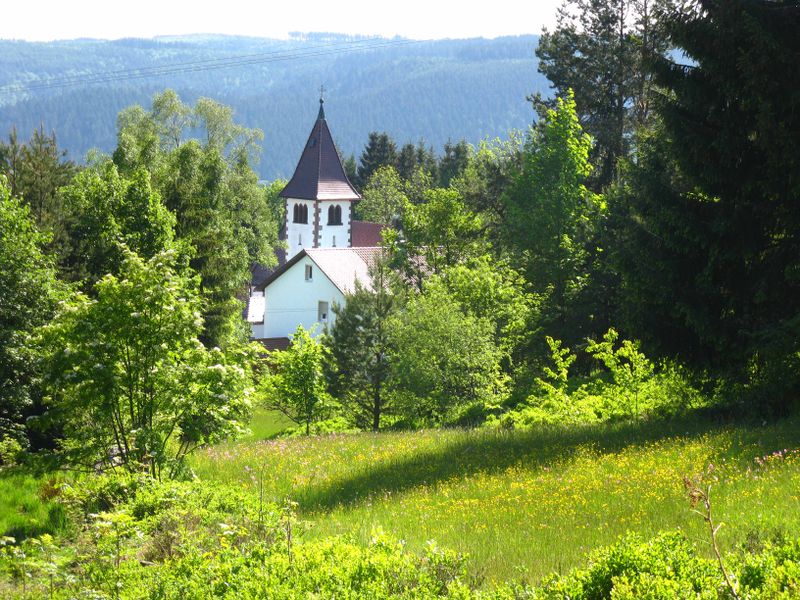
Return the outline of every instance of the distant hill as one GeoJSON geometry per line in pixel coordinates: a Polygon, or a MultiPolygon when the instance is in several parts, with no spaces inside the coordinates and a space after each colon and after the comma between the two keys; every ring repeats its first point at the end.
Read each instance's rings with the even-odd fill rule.
{"type": "Polygon", "coordinates": [[[237,122],[265,131],[264,152],[259,168],[262,178],[289,177],[317,112],[318,88],[323,83],[326,89],[326,113],[337,143],[345,153],[359,155],[371,130],[387,131],[400,143],[422,139],[439,152],[447,139],[477,142],[486,137],[504,136],[512,129],[526,129],[534,116],[525,96],[536,91],[547,91],[547,81],[538,73],[535,54],[538,36],[412,42],[397,39],[373,41],[328,34],[303,34],[284,40],[223,36],[196,36],[108,41],[77,40],[42,43],[0,40],[0,134],[4,139],[14,124],[23,140],[41,123],[58,134],[59,145],[69,151],[71,157],[80,161],[91,147],[109,152],[115,146],[116,116],[123,107],[136,103],[148,106],[153,94],[171,86],[188,102],[204,95],[235,107],[237,122]],[[146,70],[178,64],[185,66],[151,77],[140,77],[146,70]],[[207,69],[210,61],[226,61],[234,65],[223,69],[207,69]],[[78,85],[52,87],[66,77],[78,85]],[[372,48],[353,49],[363,43],[372,48]]]}

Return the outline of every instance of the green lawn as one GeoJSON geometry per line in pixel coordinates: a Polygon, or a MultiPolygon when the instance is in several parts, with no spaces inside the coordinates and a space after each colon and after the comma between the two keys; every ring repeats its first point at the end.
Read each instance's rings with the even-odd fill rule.
{"type": "Polygon", "coordinates": [[[273,438],[294,423],[280,412],[258,407],[254,412],[253,418],[250,424],[251,433],[241,441],[252,441],[268,440],[273,438]]]}
{"type": "MultiPolygon", "coordinates": [[[[192,458],[192,467],[200,477],[247,485],[256,490],[261,479],[268,500],[295,499],[313,537],[340,533],[364,541],[378,528],[406,540],[415,550],[432,538],[443,546],[468,553],[473,567],[486,575],[489,581],[529,577],[534,580],[551,571],[564,571],[583,562],[587,550],[609,543],[628,530],[648,535],[664,529],[682,528],[705,546],[703,521],[689,510],[681,477],[714,465],[712,496],[716,515],[727,524],[719,536],[726,549],[755,534],[763,536],[782,531],[800,534],[800,418],[764,426],[720,426],[689,421],[527,432],[442,430],[411,433],[364,434],[238,442],[209,449],[192,458]],[[785,449],[786,453],[762,459],[785,449]]],[[[263,422],[258,430],[271,431],[263,422]]]]}

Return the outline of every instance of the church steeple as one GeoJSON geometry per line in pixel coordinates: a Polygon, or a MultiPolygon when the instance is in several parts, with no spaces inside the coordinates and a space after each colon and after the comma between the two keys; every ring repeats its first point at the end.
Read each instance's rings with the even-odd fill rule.
{"type": "Polygon", "coordinates": [[[318,117],[313,127],[292,178],[279,195],[286,200],[286,237],[288,244],[287,257],[291,258],[303,248],[334,247],[349,247],[351,243],[351,203],[361,198],[346,175],[325,118],[324,107],[324,88],[320,88],[320,104],[318,117]]]}
{"type": "Polygon", "coordinates": [[[359,200],[360,196],[346,176],[325,118],[324,109],[324,99],[320,97],[320,106],[318,118],[313,127],[292,178],[281,193],[280,197],[313,200],[359,200]]]}

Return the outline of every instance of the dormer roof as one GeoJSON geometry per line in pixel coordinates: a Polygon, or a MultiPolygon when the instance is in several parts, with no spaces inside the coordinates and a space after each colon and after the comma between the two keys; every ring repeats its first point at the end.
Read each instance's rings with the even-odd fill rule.
{"type": "Polygon", "coordinates": [[[292,178],[280,194],[281,197],[311,200],[359,200],[360,196],[348,179],[346,175],[326,122],[322,99],[320,99],[320,110],[292,178]]]}

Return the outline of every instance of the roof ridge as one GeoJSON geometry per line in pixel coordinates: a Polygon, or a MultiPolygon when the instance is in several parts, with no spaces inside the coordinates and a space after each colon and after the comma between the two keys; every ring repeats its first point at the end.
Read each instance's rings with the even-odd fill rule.
{"type": "Polygon", "coordinates": [[[318,117],[315,127],[317,130],[317,168],[316,197],[319,198],[320,194],[320,185],[322,166],[322,122],[325,119],[318,117]]]}

